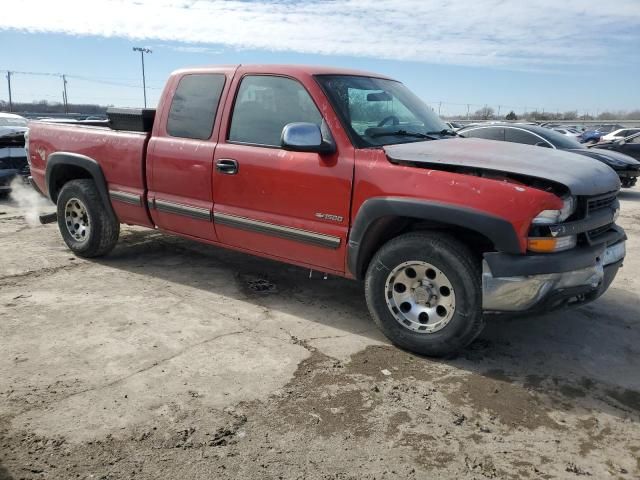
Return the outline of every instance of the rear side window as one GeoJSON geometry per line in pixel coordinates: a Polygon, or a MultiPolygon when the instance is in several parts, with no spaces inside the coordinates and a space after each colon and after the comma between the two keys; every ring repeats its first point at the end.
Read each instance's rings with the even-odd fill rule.
{"type": "Polygon", "coordinates": [[[479,128],[467,130],[462,130],[461,135],[467,138],[480,138],[494,140],[504,141],[504,128],[500,127],[489,127],[485,128],[479,128]]]}
{"type": "Polygon", "coordinates": [[[322,117],[310,96],[302,85],[297,81],[289,78],[272,76],[255,75],[244,77],[240,85],[235,103],[228,140],[234,142],[270,146],[280,146],[282,130],[286,124],[294,122],[307,122],[322,125],[322,117]]]}
{"type": "Polygon", "coordinates": [[[535,145],[540,142],[547,144],[544,140],[537,136],[525,131],[517,129],[511,128],[507,128],[505,135],[505,140],[509,142],[531,145],[535,145]]]}
{"type": "Polygon", "coordinates": [[[180,80],[172,101],[167,124],[167,131],[170,136],[177,137],[207,140],[211,135],[220,97],[224,86],[225,76],[221,74],[191,74],[185,76],[180,80]]]}

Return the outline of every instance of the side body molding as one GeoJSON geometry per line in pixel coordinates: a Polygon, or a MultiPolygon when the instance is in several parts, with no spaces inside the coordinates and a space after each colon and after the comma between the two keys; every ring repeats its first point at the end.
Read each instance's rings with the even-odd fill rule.
{"type": "Polygon", "coordinates": [[[48,156],[45,177],[49,198],[56,204],[58,193],[55,181],[58,173],[63,166],[71,166],[81,168],[87,171],[91,176],[95,183],[101,198],[106,208],[110,211],[112,210],[109,194],[107,187],[107,183],[101,168],[95,160],[89,157],[75,153],[65,152],[56,152],[48,156]]]}
{"type": "Polygon", "coordinates": [[[366,200],[360,208],[357,214],[350,233],[347,250],[347,265],[354,277],[359,279],[364,277],[364,253],[361,247],[371,226],[384,217],[409,218],[435,222],[439,224],[461,227],[478,232],[491,240],[497,250],[506,253],[521,253],[519,240],[515,230],[510,222],[499,217],[471,208],[437,202],[400,197],[380,197],[366,200]]]}

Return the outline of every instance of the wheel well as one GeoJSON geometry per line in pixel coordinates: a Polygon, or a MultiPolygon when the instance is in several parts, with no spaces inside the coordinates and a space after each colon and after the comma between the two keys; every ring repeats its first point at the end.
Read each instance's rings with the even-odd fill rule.
{"type": "Polygon", "coordinates": [[[495,250],[495,246],[489,238],[477,231],[462,227],[434,221],[427,221],[423,219],[407,217],[382,217],[375,221],[367,230],[360,247],[357,272],[353,272],[357,278],[363,278],[370,262],[375,253],[380,247],[393,238],[405,233],[417,231],[440,231],[449,233],[468,246],[473,253],[481,257],[483,253],[495,250]]]}
{"type": "Polygon", "coordinates": [[[51,173],[48,186],[50,199],[55,203],[57,200],[58,195],[63,186],[70,180],[83,179],[93,179],[93,177],[89,171],[82,167],[74,165],[56,165],[51,173]]]}

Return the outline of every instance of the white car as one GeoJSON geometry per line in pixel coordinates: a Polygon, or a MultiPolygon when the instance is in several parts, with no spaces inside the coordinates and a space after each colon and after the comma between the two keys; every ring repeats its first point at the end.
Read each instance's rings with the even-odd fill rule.
{"type": "Polygon", "coordinates": [[[566,136],[573,137],[577,137],[581,134],[577,130],[570,128],[553,128],[553,130],[566,136]]]}
{"type": "Polygon", "coordinates": [[[601,142],[612,141],[617,139],[621,139],[640,132],[640,128],[626,128],[622,129],[618,129],[601,137],[600,140],[601,142]]]}
{"type": "Polygon", "coordinates": [[[5,112],[0,112],[0,127],[26,127],[28,123],[27,119],[19,115],[14,114],[5,112]]]}

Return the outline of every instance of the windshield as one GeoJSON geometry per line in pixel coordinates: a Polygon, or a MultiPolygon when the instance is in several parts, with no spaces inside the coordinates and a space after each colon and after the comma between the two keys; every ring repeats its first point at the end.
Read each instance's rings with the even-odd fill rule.
{"type": "Polygon", "coordinates": [[[21,118],[5,117],[0,117],[0,126],[8,126],[25,127],[27,126],[27,122],[26,120],[21,118]]]}
{"type": "Polygon", "coordinates": [[[372,77],[337,75],[320,75],[316,78],[338,114],[355,145],[360,148],[419,141],[430,138],[444,131],[450,131],[449,127],[426,105],[400,82],[372,77]]]}

